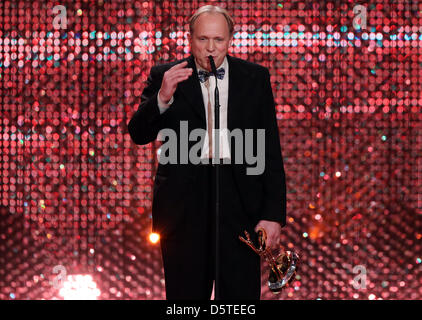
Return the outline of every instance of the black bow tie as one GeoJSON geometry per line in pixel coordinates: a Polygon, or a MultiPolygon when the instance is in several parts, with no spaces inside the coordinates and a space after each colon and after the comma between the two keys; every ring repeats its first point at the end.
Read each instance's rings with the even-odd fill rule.
{"type": "MultiPolygon", "coordinates": [[[[205,82],[209,77],[210,76],[215,74],[213,72],[209,72],[202,70],[201,69],[198,73],[198,76],[201,83],[205,82]]],[[[217,71],[217,78],[221,80],[222,79],[224,78],[225,70],[224,68],[219,68],[217,71]]]]}

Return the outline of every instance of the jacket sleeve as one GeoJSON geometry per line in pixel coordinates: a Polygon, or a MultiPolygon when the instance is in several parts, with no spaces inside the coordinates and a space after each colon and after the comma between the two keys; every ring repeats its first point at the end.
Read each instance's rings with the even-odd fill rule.
{"type": "Polygon", "coordinates": [[[136,112],[135,112],[128,125],[128,131],[133,141],[137,144],[142,145],[147,144],[155,140],[160,129],[161,115],[158,105],[157,95],[161,86],[162,76],[158,72],[156,67],[152,67],[146,85],[141,96],[141,102],[136,112]]]}
{"type": "Polygon", "coordinates": [[[264,203],[261,218],[264,220],[275,221],[280,223],[282,227],[286,225],[286,189],[285,174],[280,143],[279,133],[276,116],[274,99],[271,86],[269,70],[265,68],[264,83],[264,102],[263,107],[265,127],[265,169],[263,174],[264,192],[264,203]]]}

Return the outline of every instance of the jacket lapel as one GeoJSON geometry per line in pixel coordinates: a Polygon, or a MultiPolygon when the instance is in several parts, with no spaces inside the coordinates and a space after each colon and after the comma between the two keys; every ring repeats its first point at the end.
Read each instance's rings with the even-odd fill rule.
{"type": "Polygon", "coordinates": [[[247,73],[243,70],[236,59],[228,55],[227,56],[229,67],[229,92],[228,101],[227,122],[227,126],[230,131],[236,128],[242,127],[242,117],[243,113],[242,111],[243,101],[244,97],[248,97],[247,87],[249,78],[247,73]]]}
{"type": "Polygon", "coordinates": [[[187,58],[188,63],[186,68],[193,68],[193,74],[187,80],[180,83],[178,88],[183,95],[190,104],[195,114],[201,118],[203,124],[203,128],[206,128],[206,119],[205,110],[202,93],[198,76],[196,66],[192,55],[187,58]]]}

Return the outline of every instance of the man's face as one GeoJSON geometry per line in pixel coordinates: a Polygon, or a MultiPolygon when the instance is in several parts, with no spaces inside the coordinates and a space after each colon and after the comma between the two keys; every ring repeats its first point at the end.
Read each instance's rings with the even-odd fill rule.
{"type": "Polygon", "coordinates": [[[191,51],[197,63],[205,70],[211,71],[208,57],[209,55],[213,56],[217,68],[221,65],[227,53],[230,46],[231,37],[226,19],[222,14],[216,13],[203,13],[195,20],[193,34],[189,36],[191,51]]]}

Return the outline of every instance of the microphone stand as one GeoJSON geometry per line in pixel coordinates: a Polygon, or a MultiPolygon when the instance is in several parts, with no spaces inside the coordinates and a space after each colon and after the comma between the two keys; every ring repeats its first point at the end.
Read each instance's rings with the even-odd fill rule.
{"type": "Polygon", "coordinates": [[[220,238],[220,231],[219,227],[220,209],[220,151],[219,153],[220,145],[219,133],[220,119],[220,113],[219,92],[217,84],[217,72],[215,64],[212,56],[209,56],[210,65],[213,73],[214,73],[216,85],[214,95],[215,106],[214,111],[214,130],[215,152],[216,158],[211,154],[213,166],[215,166],[215,178],[216,184],[215,195],[216,199],[215,204],[215,238],[215,260],[215,300],[220,300],[220,286],[218,281],[220,273],[220,267],[219,263],[220,257],[220,238]]]}

